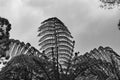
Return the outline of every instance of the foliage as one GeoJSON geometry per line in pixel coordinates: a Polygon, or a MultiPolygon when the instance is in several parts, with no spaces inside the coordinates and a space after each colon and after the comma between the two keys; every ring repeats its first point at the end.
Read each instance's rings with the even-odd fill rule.
{"type": "Polygon", "coordinates": [[[118,28],[120,31],[120,21],[119,19],[118,28]]]}
{"type": "MultiPolygon", "coordinates": [[[[60,74],[59,68],[63,70],[62,68],[64,68],[62,67],[68,68],[69,67],[67,63],[69,63],[70,62],[73,55],[74,41],[72,41],[72,38],[74,37],[72,37],[70,32],[64,24],[64,23],[59,20],[58,18],[54,17],[52,18],[50,18],[42,22],[42,24],[39,28],[38,33],[39,31],[38,37],[40,37],[39,43],[40,49],[40,50],[44,52],[44,53],[49,59],[53,61],[54,64],[52,65],[54,66],[53,71],[54,75],[57,71],[56,77],[60,77],[59,73],[60,74]]],[[[65,69],[67,70],[69,69],[65,69]]]]}
{"type": "Polygon", "coordinates": [[[74,45],[73,41],[70,39],[74,37],[71,36],[71,34],[67,28],[58,18],[54,17],[52,18],[50,18],[42,22],[42,24],[39,28],[38,33],[39,31],[38,37],[40,37],[39,43],[40,49],[41,51],[45,51],[44,52],[48,57],[52,59],[53,55],[57,60],[57,56],[58,56],[60,64],[61,63],[63,62],[64,64],[64,61],[68,61],[71,57],[72,59],[74,45]]]}
{"type": "Polygon", "coordinates": [[[120,0],[100,0],[101,4],[102,2],[101,7],[103,8],[112,9],[116,7],[119,7],[120,5],[120,0]]]}
{"type": "Polygon", "coordinates": [[[79,51],[74,54],[74,43],[75,43],[72,39],[71,33],[70,32],[64,24],[64,23],[59,20],[58,18],[54,17],[46,20],[42,22],[42,24],[39,28],[39,35],[38,35],[40,38],[39,43],[40,49],[42,53],[28,43],[26,44],[23,42],[18,41],[20,40],[9,39],[9,36],[5,41],[5,37],[1,39],[0,50],[1,59],[4,58],[7,60],[5,67],[4,66],[0,72],[0,80],[120,80],[120,66],[119,68],[120,62],[120,56],[109,47],[102,48],[104,47],[100,46],[97,50],[96,48],[92,50],[88,53],[86,53],[83,55],[78,55],[79,51]],[[8,60],[6,58],[9,56],[8,60]],[[2,44],[6,44],[7,45],[2,45],[2,44]]]}
{"type": "MultiPolygon", "coordinates": [[[[100,0],[101,4],[100,7],[106,9],[112,9],[117,7],[118,9],[120,6],[120,0],[100,0]]],[[[119,19],[118,28],[120,31],[120,21],[119,19]]]]}
{"type": "Polygon", "coordinates": [[[12,58],[2,70],[0,73],[0,80],[34,80],[32,79],[39,80],[46,80],[43,78],[47,78],[45,77],[47,76],[45,71],[43,71],[47,69],[44,67],[42,67],[46,65],[47,64],[48,66],[48,63],[47,63],[39,58],[40,57],[34,56],[30,56],[22,54],[17,56],[16,56],[12,58]],[[37,65],[35,61],[40,61],[39,65],[37,65]]]}

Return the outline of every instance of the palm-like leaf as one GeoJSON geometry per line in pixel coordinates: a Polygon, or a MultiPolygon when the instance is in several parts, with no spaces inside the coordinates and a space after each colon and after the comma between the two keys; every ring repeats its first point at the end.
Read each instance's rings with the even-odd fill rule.
{"type": "Polygon", "coordinates": [[[33,79],[38,80],[42,77],[41,76],[45,78],[50,80],[48,74],[47,69],[47,65],[51,64],[47,62],[49,61],[47,61],[39,58],[40,57],[34,56],[29,56],[25,54],[21,54],[21,55],[16,56],[12,58],[2,70],[0,73],[0,80],[15,80],[13,79],[22,80],[20,79],[28,80],[32,80],[33,79]],[[9,79],[4,79],[7,78],[9,79]]]}
{"type": "Polygon", "coordinates": [[[44,59],[47,57],[45,56],[37,50],[37,49],[30,45],[30,43],[25,44],[24,42],[20,42],[19,40],[10,39],[8,40],[9,44],[5,46],[8,46],[8,48],[5,52],[4,50],[4,56],[0,57],[2,58],[0,62],[1,62],[1,65],[4,64],[3,66],[5,66],[7,62],[9,62],[13,57],[23,54],[35,56],[37,56],[44,59]]]}
{"type": "Polygon", "coordinates": [[[70,76],[74,75],[73,76],[73,80],[75,77],[79,78],[87,80],[87,77],[90,75],[88,74],[92,75],[90,74],[95,75],[93,76],[97,78],[94,80],[98,79],[99,80],[107,80],[105,79],[110,80],[108,79],[113,80],[118,80],[120,79],[119,76],[120,76],[119,65],[120,56],[115,53],[111,48],[107,47],[103,48],[104,47],[99,47],[98,49],[94,49],[89,53],[87,53],[83,55],[78,56],[76,59],[73,59],[73,64],[72,68],[73,68],[71,72],[70,71],[71,75],[70,76]]]}

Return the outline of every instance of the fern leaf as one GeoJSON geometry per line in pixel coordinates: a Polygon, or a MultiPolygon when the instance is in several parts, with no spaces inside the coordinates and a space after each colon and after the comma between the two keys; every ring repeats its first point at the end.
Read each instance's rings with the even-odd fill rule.
{"type": "Polygon", "coordinates": [[[55,36],[52,34],[47,34],[43,36],[42,36],[39,41],[40,42],[46,39],[50,38],[54,38],[55,36]]]}

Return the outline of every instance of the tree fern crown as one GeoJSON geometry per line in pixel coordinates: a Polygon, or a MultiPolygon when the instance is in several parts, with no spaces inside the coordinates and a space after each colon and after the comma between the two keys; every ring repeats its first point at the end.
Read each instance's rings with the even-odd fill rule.
{"type": "Polygon", "coordinates": [[[73,38],[70,32],[66,26],[65,27],[64,23],[57,18],[55,17],[51,17],[53,18],[50,18],[42,22],[40,28],[39,26],[38,33],[39,31],[38,37],[40,37],[39,42],[40,49],[42,52],[43,50],[45,54],[51,59],[52,59],[52,55],[54,54],[54,56],[57,60],[57,56],[58,58],[59,63],[64,64],[64,62],[69,61],[69,58],[70,60],[73,54],[74,43],[72,42],[75,42],[71,39],[73,38]],[[54,48],[53,50],[52,52],[52,48],[54,48]]]}

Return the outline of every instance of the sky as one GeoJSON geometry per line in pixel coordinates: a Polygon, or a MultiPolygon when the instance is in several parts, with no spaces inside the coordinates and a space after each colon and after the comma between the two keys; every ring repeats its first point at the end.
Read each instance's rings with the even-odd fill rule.
{"type": "Polygon", "coordinates": [[[28,42],[32,44],[31,45],[39,49],[38,42],[39,38],[37,37],[38,31],[37,33],[38,27],[42,24],[40,23],[46,19],[53,17],[57,17],[58,18],[67,26],[71,33],[74,38],[73,38],[75,41],[75,51],[79,51],[81,55],[82,54],[85,54],[83,53],[88,52],[91,50],[100,46],[105,46],[103,47],[110,46],[115,51],[119,54],[120,54],[120,32],[118,29],[117,25],[119,21],[120,17],[119,12],[120,14],[120,10],[115,8],[116,9],[108,10],[102,9],[98,6],[100,6],[99,0],[0,0],[0,16],[8,19],[12,25],[12,29],[10,32],[10,38],[17,39],[26,43],[28,42]]]}

